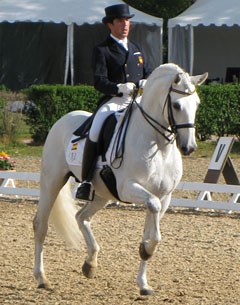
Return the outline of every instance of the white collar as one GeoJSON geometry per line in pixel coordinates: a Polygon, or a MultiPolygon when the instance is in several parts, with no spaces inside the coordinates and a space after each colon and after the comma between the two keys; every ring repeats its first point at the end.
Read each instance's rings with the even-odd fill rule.
{"type": "Polygon", "coordinates": [[[125,38],[121,40],[114,36],[115,35],[110,34],[110,35],[115,41],[121,45],[127,50],[128,50],[128,40],[126,36],[125,38]]]}

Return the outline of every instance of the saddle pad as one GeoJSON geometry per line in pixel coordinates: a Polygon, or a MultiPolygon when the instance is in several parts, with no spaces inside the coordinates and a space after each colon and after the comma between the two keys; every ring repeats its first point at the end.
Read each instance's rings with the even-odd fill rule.
{"type": "MultiPolygon", "coordinates": [[[[83,139],[79,139],[79,137],[75,135],[73,135],[70,140],[66,151],[66,160],[69,165],[76,166],[82,166],[83,152],[85,142],[85,138],[83,139]]],[[[115,115],[118,122],[117,122],[115,130],[113,136],[113,138],[106,154],[106,161],[102,161],[102,159],[100,155],[96,167],[101,169],[105,165],[109,164],[113,162],[112,157],[113,153],[116,149],[115,145],[114,144],[115,141],[113,140],[116,136],[118,130],[124,116],[125,111],[121,112],[116,112],[115,115]]],[[[121,139],[120,143],[123,140],[121,139]]]]}
{"type": "Polygon", "coordinates": [[[68,145],[66,153],[66,159],[68,164],[71,165],[78,166],[82,165],[83,150],[85,142],[85,139],[78,140],[77,142],[72,143],[72,141],[80,137],[73,135],[68,145]]]}
{"type": "MultiPolygon", "coordinates": [[[[81,139],[80,140],[78,136],[73,135],[68,145],[66,153],[66,160],[69,165],[76,166],[82,166],[83,153],[85,141],[85,139],[81,139]],[[79,139],[79,140],[75,142],[76,139],[79,139]],[[74,143],[71,142],[73,141],[74,143]]],[[[101,157],[99,157],[96,167],[101,169],[107,163],[102,161],[101,157]]]]}

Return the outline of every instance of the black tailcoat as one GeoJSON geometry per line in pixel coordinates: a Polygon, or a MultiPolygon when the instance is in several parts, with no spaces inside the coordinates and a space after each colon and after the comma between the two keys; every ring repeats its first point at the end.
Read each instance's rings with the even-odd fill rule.
{"type": "Polygon", "coordinates": [[[129,41],[128,42],[128,51],[122,46],[118,43],[110,36],[106,40],[94,49],[93,63],[94,77],[94,87],[99,91],[103,93],[108,96],[116,96],[118,92],[117,84],[121,83],[132,82],[136,84],[140,79],[147,78],[151,71],[148,65],[145,57],[143,53],[137,45],[129,41]]]}

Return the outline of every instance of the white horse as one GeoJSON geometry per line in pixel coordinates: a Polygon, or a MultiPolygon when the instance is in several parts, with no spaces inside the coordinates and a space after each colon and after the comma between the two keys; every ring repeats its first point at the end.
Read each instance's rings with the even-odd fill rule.
{"type": "MultiPolygon", "coordinates": [[[[112,168],[117,184],[117,190],[121,201],[142,204],[146,206],[146,218],[143,236],[139,250],[141,260],[137,280],[141,295],[153,294],[153,289],[147,284],[147,261],[152,256],[161,237],[159,223],[170,203],[172,193],[182,177],[182,163],[181,154],[188,155],[196,149],[194,122],[196,111],[200,101],[194,85],[200,85],[207,79],[207,73],[196,76],[190,76],[175,64],[164,64],[155,69],[147,80],[140,103],[135,103],[125,138],[125,153],[120,168],[112,168]]],[[[98,253],[100,248],[95,239],[90,227],[90,222],[94,214],[105,206],[108,200],[116,200],[106,187],[99,174],[100,169],[96,169],[93,181],[97,196],[94,201],[86,203],[78,212],[71,194],[68,180],[71,172],[80,179],[81,168],[70,167],[66,160],[66,149],[74,131],[90,114],[83,111],[74,111],[64,116],[56,122],[50,131],[43,150],[40,184],[40,198],[37,211],[33,222],[35,237],[35,260],[34,275],[40,289],[49,287],[43,265],[43,245],[48,227],[49,215],[56,228],[72,245],[79,248],[82,234],[87,245],[88,255],[82,267],[83,274],[87,277],[92,278],[96,270],[98,253]]]]}

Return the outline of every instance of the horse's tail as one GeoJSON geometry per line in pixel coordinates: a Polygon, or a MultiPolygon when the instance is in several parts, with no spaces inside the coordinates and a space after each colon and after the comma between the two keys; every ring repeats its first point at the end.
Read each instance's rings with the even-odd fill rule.
{"type": "Polygon", "coordinates": [[[69,180],[61,190],[55,202],[51,212],[50,219],[51,222],[54,226],[56,230],[66,242],[68,244],[72,246],[76,249],[80,249],[82,242],[82,235],[77,223],[75,216],[78,210],[74,200],[72,196],[70,186],[69,180]]]}

